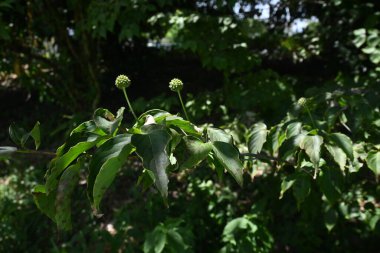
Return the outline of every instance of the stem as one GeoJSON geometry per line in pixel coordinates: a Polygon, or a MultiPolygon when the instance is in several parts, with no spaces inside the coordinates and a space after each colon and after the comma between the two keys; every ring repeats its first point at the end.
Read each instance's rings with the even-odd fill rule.
{"type": "Polygon", "coordinates": [[[137,122],[137,118],[134,112],[129,100],[127,95],[126,90],[127,89],[123,88],[123,92],[125,97],[130,110],[134,117],[137,122]]]}
{"type": "Polygon", "coordinates": [[[314,128],[317,129],[316,125],[315,124],[312,116],[308,107],[306,105],[306,109],[311,121],[314,128]]]}
{"type": "Polygon", "coordinates": [[[317,168],[315,168],[313,177],[314,181],[317,177],[319,169],[317,168]]]}
{"type": "Polygon", "coordinates": [[[186,109],[183,103],[180,91],[178,91],[178,94],[181,105],[185,115],[187,121],[188,120],[189,122],[189,117],[188,117],[186,109]]]}
{"type": "Polygon", "coordinates": [[[43,155],[52,156],[56,156],[56,153],[51,152],[47,151],[43,151],[27,150],[17,150],[14,152],[24,154],[43,155]]]}
{"type": "Polygon", "coordinates": [[[260,154],[246,153],[242,153],[239,155],[244,156],[246,156],[254,158],[261,160],[261,159],[265,160],[269,160],[279,162],[283,162],[290,165],[294,166],[295,164],[291,162],[280,159],[280,158],[269,156],[265,154],[260,154]]]}

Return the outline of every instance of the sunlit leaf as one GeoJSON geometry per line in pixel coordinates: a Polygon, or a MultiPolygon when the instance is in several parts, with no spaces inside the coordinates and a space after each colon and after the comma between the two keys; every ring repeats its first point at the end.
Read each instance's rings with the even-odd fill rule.
{"type": "Polygon", "coordinates": [[[282,199],[284,195],[284,193],[292,187],[296,179],[294,176],[295,175],[290,175],[292,176],[288,176],[283,179],[281,185],[281,189],[279,199],[282,199]]]}
{"type": "Polygon", "coordinates": [[[232,220],[228,222],[223,231],[223,241],[229,240],[233,238],[238,231],[243,230],[247,230],[247,232],[251,233],[255,233],[258,229],[257,225],[253,224],[251,221],[244,217],[240,217],[232,220]]]}
{"type": "Polygon", "coordinates": [[[370,56],[370,60],[375,64],[376,64],[380,63],[380,51],[378,48],[377,50],[373,52],[370,56]]]}
{"type": "Polygon", "coordinates": [[[41,141],[40,127],[40,123],[38,121],[30,132],[29,134],[33,139],[35,143],[35,148],[36,150],[40,147],[41,141]]]}
{"type": "Polygon", "coordinates": [[[366,30],[363,28],[359,28],[361,29],[354,30],[353,33],[355,35],[355,39],[353,41],[354,45],[359,48],[360,47],[365,43],[366,39],[366,30]]]}
{"type": "Polygon", "coordinates": [[[209,138],[211,142],[219,141],[220,142],[233,143],[233,139],[232,136],[221,129],[210,127],[208,129],[207,127],[207,132],[208,138],[209,138]]]}
{"type": "Polygon", "coordinates": [[[151,109],[153,110],[149,110],[139,116],[134,126],[134,128],[139,128],[143,126],[146,121],[146,118],[149,116],[153,117],[153,118],[157,123],[161,123],[166,117],[171,116],[173,115],[168,112],[160,109],[151,109]]]}
{"type": "Polygon", "coordinates": [[[142,173],[139,177],[137,183],[138,186],[142,186],[143,191],[144,191],[150,187],[150,186],[154,184],[155,178],[154,173],[151,171],[147,169],[144,169],[142,173]]]}
{"type": "Polygon", "coordinates": [[[319,168],[319,162],[320,158],[321,146],[323,142],[323,138],[321,136],[315,135],[313,136],[305,136],[301,142],[300,144],[300,148],[305,150],[306,153],[309,157],[315,168],[319,168]]]}
{"type": "Polygon", "coordinates": [[[371,54],[375,52],[376,50],[376,48],[375,47],[367,46],[369,47],[362,48],[362,52],[364,52],[366,54],[371,54]]]}
{"type": "Polygon", "coordinates": [[[123,135],[118,135],[106,141],[95,153],[93,157],[89,166],[89,174],[87,186],[87,189],[89,197],[92,202],[95,209],[99,211],[99,205],[102,198],[106,190],[110,186],[114,179],[118,171],[127,159],[130,153],[133,152],[134,148],[131,144],[131,134],[121,134],[123,135]]]}
{"type": "Polygon", "coordinates": [[[61,173],[80,155],[84,152],[93,147],[104,137],[95,134],[91,134],[86,138],[80,138],[81,141],[77,143],[72,146],[64,153],[56,158],[53,164],[53,166],[48,176],[46,184],[48,192],[55,188],[55,187],[58,182],[58,178],[61,173]]]}
{"type": "Polygon", "coordinates": [[[341,133],[333,133],[329,135],[329,139],[333,142],[344,151],[351,161],[354,159],[353,150],[353,145],[351,139],[347,136],[341,133]]]}
{"type": "Polygon", "coordinates": [[[123,118],[123,113],[125,109],[126,108],[122,107],[118,110],[116,117],[109,111],[106,109],[100,108],[95,111],[93,116],[94,120],[95,123],[98,128],[102,130],[106,133],[112,136],[120,125],[123,118]]]}
{"type": "Polygon", "coordinates": [[[193,168],[206,158],[212,149],[212,144],[208,142],[209,143],[205,143],[193,137],[184,137],[183,139],[177,147],[175,151],[175,156],[177,159],[180,169],[193,168]]]}
{"type": "MultiPolygon", "coordinates": [[[[172,115],[169,116],[164,118],[163,123],[164,121],[167,126],[174,126],[179,128],[186,133],[195,135],[196,136],[200,136],[201,134],[197,129],[195,125],[188,121],[178,116],[172,115]]],[[[156,122],[159,123],[159,121],[156,122]]]]}
{"type": "Polygon", "coordinates": [[[328,151],[331,155],[334,160],[339,166],[342,171],[344,171],[347,160],[347,156],[345,152],[340,148],[336,146],[325,144],[325,146],[328,151]]]}
{"type": "Polygon", "coordinates": [[[367,157],[366,160],[367,166],[374,172],[376,176],[379,176],[380,174],[380,151],[377,151],[373,150],[369,152],[367,157]]]}
{"type": "Polygon", "coordinates": [[[154,173],[155,179],[155,184],[157,188],[163,197],[166,198],[168,193],[168,177],[166,173],[166,170],[170,164],[169,157],[167,153],[167,148],[170,141],[171,137],[167,128],[161,125],[151,124],[153,125],[147,125],[142,127],[143,134],[136,134],[132,136],[132,144],[136,147],[136,151],[143,161],[143,167],[150,170],[154,173]]]}
{"type": "Polygon", "coordinates": [[[254,154],[260,153],[265,142],[266,142],[267,134],[268,134],[267,127],[264,123],[259,123],[255,125],[251,132],[249,139],[248,147],[250,152],[254,154]]]}
{"type": "Polygon", "coordinates": [[[281,146],[285,140],[286,139],[286,135],[284,131],[282,129],[282,124],[281,124],[271,128],[268,135],[268,140],[267,140],[272,154],[275,154],[281,146]]]}
{"type": "Polygon", "coordinates": [[[97,126],[93,120],[91,120],[82,123],[75,128],[71,131],[70,136],[81,133],[82,134],[90,134],[88,133],[100,135],[105,135],[104,131],[103,131],[99,128],[97,126]]]}
{"type": "Polygon", "coordinates": [[[239,153],[238,151],[232,144],[224,142],[218,141],[214,141],[212,144],[212,148],[216,158],[234,178],[239,185],[242,186],[243,184],[243,165],[240,160],[239,157],[239,153]]]}
{"type": "Polygon", "coordinates": [[[33,195],[34,201],[39,210],[46,215],[52,220],[55,222],[55,217],[56,209],[55,204],[56,192],[53,192],[47,193],[45,185],[36,185],[33,189],[32,194],[33,192],[33,195]]]}
{"type": "Polygon", "coordinates": [[[290,124],[289,124],[286,129],[286,138],[289,139],[295,136],[296,136],[301,133],[302,127],[302,123],[298,122],[294,122],[290,124]]]}

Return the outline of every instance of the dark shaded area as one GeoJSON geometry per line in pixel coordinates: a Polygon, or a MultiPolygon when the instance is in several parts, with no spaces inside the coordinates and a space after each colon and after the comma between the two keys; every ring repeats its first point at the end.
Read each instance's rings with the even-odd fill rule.
{"type": "MultiPolygon", "coordinates": [[[[245,163],[245,185],[241,188],[226,174],[221,173],[204,161],[196,170],[174,172],[170,175],[168,208],[153,187],[144,192],[137,184],[143,165],[135,156],[129,159],[108,191],[101,205],[103,216],[95,217],[87,201],[86,186],[87,171],[81,171],[78,187],[73,194],[72,209],[73,231],[59,232],[53,222],[41,214],[33,202],[31,190],[35,185],[43,183],[49,157],[16,154],[9,158],[0,158],[0,252],[233,252],[377,252],[380,233],[379,177],[368,168],[366,157],[369,152],[379,152],[380,130],[379,108],[380,58],[380,2],[372,0],[269,1],[263,0],[192,1],[172,0],[148,1],[59,0],[27,1],[5,0],[0,3],[0,146],[14,146],[8,135],[8,128],[12,122],[30,131],[37,120],[41,122],[42,141],[41,150],[54,152],[64,142],[73,128],[90,119],[97,107],[107,108],[113,113],[126,104],[123,95],[114,85],[116,76],[124,73],[133,81],[127,92],[138,115],[154,107],[182,115],[182,109],[176,94],[167,89],[171,78],[180,78],[184,83],[183,95],[191,121],[199,125],[206,123],[220,127],[232,134],[238,147],[246,152],[251,126],[259,122],[267,123],[270,138],[274,139],[275,125],[281,122],[301,121],[310,136],[316,127],[327,143],[327,136],[334,132],[344,133],[353,141],[356,159],[331,176],[323,163],[323,174],[331,177],[328,193],[322,191],[323,179],[307,181],[309,191],[303,202],[298,201],[296,190],[289,190],[279,199],[285,179],[290,175],[311,172],[289,164],[299,161],[292,157],[282,164],[280,157],[289,151],[284,148],[274,152],[269,140],[264,144],[263,153],[276,157],[263,163],[256,159],[245,163]],[[168,239],[164,251],[144,249],[144,243],[161,230],[179,233],[180,238],[168,239]],[[231,234],[225,233],[227,224],[236,218],[242,218],[231,234]],[[308,98],[308,111],[302,109],[297,102],[300,97],[308,98]]],[[[134,120],[127,108],[122,127],[130,127],[134,120]]],[[[334,163],[334,156],[324,156],[326,164],[334,163]]],[[[326,148],[322,148],[323,155],[330,154],[326,148]]],[[[301,150],[296,158],[307,155],[301,150]]],[[[284,146],[293,144],[285,141],[284,146]]]]}

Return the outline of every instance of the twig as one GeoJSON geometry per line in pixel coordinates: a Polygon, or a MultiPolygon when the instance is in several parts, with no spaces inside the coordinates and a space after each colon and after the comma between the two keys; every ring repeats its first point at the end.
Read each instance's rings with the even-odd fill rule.
{"type": "Polygon", "coordinates": [[[56,156],[56,153],[48,151],[44,151],[28,150],[16,150],[15,153],[25,154],[38,155],[55,156],[56,156]]]}
{"type": "Polygon", "coordinates": [[[293,166],[295,165],[294,163],[284,160],[281,159],[276,157],[269,156],[265,154],[259,154],[247,153],[243,153],[240,155],[245,156],[256,158],[261,160],[261,159],[265,160],[265,159],[279,162],[283,162],[293,166]]]}

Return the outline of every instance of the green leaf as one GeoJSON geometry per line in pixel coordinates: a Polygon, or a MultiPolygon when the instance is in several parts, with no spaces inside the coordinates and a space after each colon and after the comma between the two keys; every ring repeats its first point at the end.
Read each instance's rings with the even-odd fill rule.
{"type": "Polygon", "coordinates": [[[374,47],[368,46],[364,48],[362,48],[362,52],[366,54],[371,54],[375,52],[376,50],[376,48],[374,47]]]}
{"type": "Polygon", "coordinates": [[[266,141],[268,131],[267,130],[267,126],[263,123],[257,123],[254,127],[249,137],[249,141],[248,146],[249,151],[254,154],[260,153],[264,144],[266,141]]]}
{"type": "Polygon", "coordinates": [[[55,222],[55,212],[56,214],[55,204],[56,192],[47,193],[45,185],[36,185],[32,191],[33,195],[34,201],[39,210],[46,215],[52,220],[55,222]]]}
{"type": "Polygon", "coordinates": [[[228,143],[233,144],[233,140],[232,136],[221,129],[209,127],[208,129],[207,127],[207,135],[211,142],[215,142],[216,141],[228,143]]]}
{"type": "Polygon", "coordinates": [[[380,63],[380,50],[378,49],[376,49],[370,56],[370,60],[375,64],[376,64],[380,63]]]}
{"type": "Polygon", "coordinates": [[[208,155],[212,149],[212,144],[208,142],[209,143],[204,143],[196,138],[188,136],[185,136],[177,147],[174,154],[177,159],[179,165],[181,169],[193,168],[205,159],[208,155]]]}
{"type": "Polygon", "coordinates": [[[40,122],[37,122],[29,134],[33,139],[35,143],[35,149],[37,150],[40,146],[41,142],[40,131],[40,122]]]}
{"type": "Polygon", "coordinates": [[[208,154],[207,160],[209,165],[217,174],[219,180],[222,180],[224,175],[224,167],[219,161],[216,157],[216,155],[212,152],[208,154]]]}
{"type": "Polygon", "coordinates": [[[99,205],[102,198],[105,192],[113,181],[118,171],[122,166],[125,162],[130,154],[135,150],[131,143],[131,134],[122,134],[114,137],[106,141],[94,154],[89,166],[89,173],[87,185],[87,192],[95,210],[99,210],[99,205]]]}
{"type": "Polygon", "coordinates": [[[60,178],[55,202],[56,210],[55,216],[55,220],[59,229],[67,230],[71,230],[71,196],[79,180],[79,169],[81,168],[82,164],[79,162],[73,165],[72,165],[66,169],[60,178]]]}
{"type": "Polygon", "coordinates": [[[331,167],[327,168],[323,168],[321,175],[319,176],[317,181],[320,189],[322,193],[326,196],[327,200],[332,204],[333,204],[340,198],[342,190],[344,183],[344,177],[341,170],[335,167],[331,167]]]}
{"type": "Polygon", "coordinates": [[[278,151],[278,157],[279,157],[284,161],[295,158],[297,153],[299,149],[299,146],[295,144],[297,136],[294,136],[289,139],[285,140],[281,146],[278,151]]]}
{"type": "Polygon", "coordinates": [[[152,109],[145,112],[138,117],[138,121],[141,121],[143,123],[145,122],[145,118],[149,115],[153,116],[156,122],[160,122],[165,118],[172,115],[168,112],[164,110],[158,109],[152,109]]]}
{"type": "Polygon", "coordinates": [[[152,116],[157,124],[163,121],[166,117],[171,116],[173,115],[168,112],[160,109],[151,109],[153,110],[149,110],[139,116],[137,121],[136,122],[133,127],[135,128],[139,128],[143,126],[145,123],[146,119],[148,116],[152,116]]]}
{"type": "Polygon", "coordinates": [[[0,149],[0,158],[5,158],[12,154],[13,153],[17,151],[17,148],[16,147],[6,146],[1,146],[0,149]]]}
{"type": "Polygon", "coordinates": [[[380,215],[378,214],[373,216],[372,217],[369,222],[369,226],[373,232],[376,228],[376,226],[378,222],[380,219],[380,215]]]}
{"type": "Polygon", "coordinates": [[[366,39],[366,30],[363,28],[359,28],[361,29],[354,30],[353,33],[355,36],[354,40],[353,41],[354,45],[358,48],[362,46],[365,43],[366,39]]]}
{"type": "Polygon", "coordinates": [[[143,191],[144,191],[150,187],[150,186],[154,184],[155,178],[155,177],[152,171],[148,170],[149,169],[144,169],[142,173],[139,177],[137,183],[138,187],[140,185],[142,185],[143,191]]]}
{"type": "Polygon", "coordinates": [[[173,253],[180,252],[186,252],[186,251],[188,248],[188,246],[184,241],[183,237],[178,232],[173,229],[172,229],[167,232],[167,245],[173,253]]]}
{"type": "Polygon", "coordinates": [[[351,139],[347,136],[341,133],[333,133],[329,135],[329,139],[344,151],[351,161],[354,160],[353,149],[353,145],[351,139]]]}
{"type": "Polygon", "coordinates": [[[282,199],[283,197],[285,192],[291,188],[296,180],[297,179],[293,176],[295,175],[291,175],[286,177],[282,180],[281,186],[281,190],[279,199],[282,199]]]}
{"type": "Polygon", "coordinates": [[[324,216],[324,222],[326,227],[328,231],[331,231],[335,226],[337,222],[338,218],[338,213],[330,206],[328,206],[325,211],[324,216]]]}
{"type": "MultiPolygon", "coordinates": [[[[104,139],[104,137],[94,134],[90,134],[87,138],[79,138],[83,140],[75,144],[68,149],[67,152],[57,157],[53,164],[52,168],[49,175],[48,175],[46,184],[48,192],[55,188],[58,182],[58,177],[65,169],[72,162],[81,154],[91,148],[95,146],[100,140],[104,139]]],[[[57,153],[61,153],[58,150],[57,153]]]]}
{"type": "Polygon", "coordinates": [[[325,146],[328,151],[331,155],[334,160],[339,166],[342,171],[344,171],[347,160],[347,156],[345,152],[340,148],[336,146],[325,144],[325,146]]]}
{"type": "Polygon", "coordinates": [[[81,133],[82,134],[92,134],[103,135],[101,136],[105,135],[104,131],[99,128],[98,127],[93,120],[91,120],[82,123],[71,131],[70,136],[81,133]]]}
{"type": "Polygon", "coordinates": [[[240,218],[236,218],[228,222],[223,231],[223,237],[224,237],[223,241],[230,239],[230,238],[235,236],[233,235],[240,230],[248,230],[248,232],[253,233],[255,233],[258,229],[257,225],[253,224],[251,221],[244,217],[238,217],[240,218]]]}
{"type": "Polygon", "coordinates": [[[302,132],[292,138],[294,142],[294,145],[300,147],[302,142],[303,142],[304,138],[307,136],[307,132],[303,132],[301,131],[302,132]]]}
{"type": "Polygon", "coordinates": [[[90,121],[88,121],[84,122],[78,126],[71,132],[69,137],[63,145],[58,148],[56,153],[58,157],[62,156],[65,153],[72,147],[81,142],[85,142],[90,138],[94,136],[99,136],[99,142],[108,138],[110,137],[102,130],[98,128],[93,120],[90,121]]]}
{"type": "Polygon", "coordinates": [[[166,232],[161,225],[158,225],[152,232],[148,234],[146,239],[144,243],[143,249],[144,253],[159,253],[163,252],[164,249],[166,244],[167,236],[166,232]]]}
{"type": "Polygon", "coordinates": [[[63,155],[58,156],[56,161],[55,166],[58,171],[62,171],[65,168],[81,154],[91,148],[95,146],[102,138],[103,137],[98,135],[92,134],[91,134],[86,138],[84,138],[80,141],[69,148],[66,153],[62,154],[63,155]]]}
{"type": "Polygon", "coordinates": [[[123,118],[123,113],[125,109],[126,108],[122,107],[118,110],[116,118],[115,117],[111,112],[106,109],[100,108],[95,111],[93,116],[94,120],[95,123],[98,128],[102,130],[106,133],[110,135],[113,135],[116,131],[117,129],[120,125],[123,118]]]}
{"type": "Polygon", "coordinates": [[[295,158],[299,158],[295,160],[299,166],[302,162],[303,156],[302,159],[298,159],[306,153],[302,149],[302,152],[299,152],[299,146],[303,139],[306,135],[305,133],[300,133],[290,138],[285,140],[282,144],[278,151],[278,157],[282,158],[281,159],[281,160],[286,161],[292,160],[295,158]]]}
{"type": "Polygon", "coordinates": [[[183,134],[180,134],[176,131],[178,130],[170,129],[169,127],[169,131],[172,138],[169,144],[168,153],[173,153],[182,140],[183,136],[183,134]]]}
{"type": "Polygon", "coordinates": [[[329,131],[335,126],[338,118],[342,110],[342,108],[338,106],[332,106],[334,107],[330,107],[326,110],[325,115],[326,123],[329,131]]]}
{"type": "Polygon", "coordinates": [[[166,198],[168,193],[168,177],[166,173],[166,170],[170,164],[169,157],[167,153],[167,148],[169,143],[171,139],[171,135],[166,127],[161,125],[152,124],[141,127],[143,134],[136,134],[132,136],[132,143],[136,148],[136,153],[140,156],[143,161],[143,165],[146,169],[150,170],[154,173],[155,179],[155,184],[157,188],[163,197],[166,198]]]}
{"type": "Polygon", "coordinates": [[[296,198],[298,207],[300,206],[300,205],[306,198],[309,194],[311,190],[311,188],[310,177],[306,175],[302,174],[297,175],[297,176],[292,188],[294,197],[296,198]]]}
{"type": "Polygon", "coordinates": [[[47,193],[46,190],[46,189],[45,185],[37,185],[33,188],[32,192],[35,193],[47,193]]]}
{"type": "Polygon", "coordinates": [[[321,146],[323,142],[323,138],[321,136],[316,135],[312,136],[305,136],[301,142],[300,144],[300,148],[305,150],[306,154],[308,155],[310,159],[313,164],[314,168],[318,168],[320,166],[319,165],[321,146]]]}
{"type": "Polygon", "coordinates": [[[366,159],[367,166],[374,172],[376,176],[379,176],[380,174],[380,151],[377,151],[373,150],[369,152],[366,159]]]}
{"type": "Polygon", "coordinates": [[[239,158],[239,153],[236,147],[229,143],[218,141],[214,141],[212,144],[212,148],[216,158],[226,169],[234,178],[239,185],[242,186],[243,184],[243,165],[239,158]]]}
{"type": "MultiPolygon", "coordinates": [[[[201,132],[198,131],[195,125],[194,125],[190,122],[178,116],[172,115],[165,117],[163,121],[164,121],[167,126],[174,126],[179,128],[185,132],[185,133],[192,134],[196,136],[201,136],[201,132]]],[[[158,123],[160,123],[160,121],[155,121],[158,123]]]]}
{"type": "Polygon", "coordinates": [[[302,123],[298,122],[294,122],[290,124],[289,124],[286,129],[285,136],[286,134],[286,139],[289,139],[295,136],[296,136],[301,133],[302,127],[302,123]]]}
{"type": "Polygon", "coordinates": [[[23,148],[25,148],[25,145],[29,138],[30,137],[32,137],[35,143],[35,149],[37,150],[39,147],[41,142],[40,133],[40,124],[41,123],[37,122],[31,131],[28,134],[22,127],[18,127],[14,124],[10,124],[12,125],[9,127],[9,133],[10,137],[14,143],[22,147],[23,148]]]}
{"type": "Polygon", "coordinates": [[[9,128],[9,135],[12,141],[23,148],[27,138],[28,138],[28,135],[24,129],[20,127],[18,127],[13,123],[12,123],[9,128]]]}
{"type": "Polygon", "coordinates": [[[278,150],[281,146],[284,141],[285,141],[286,137],[286,133],[282,130],[282,125],[284,124],[279,124],[281,125],[277,125],[271,128],[268,135],[269,142],[269,146],[272,154],[274,155],[278,150]]]}
{"type": "Polygon", "coordinates": [[[380,40],[379,31],[375,29],[371,29],[368,31],[367,44],[370,47],[375,47],[375,48],[380,44],[380,40]]]}

